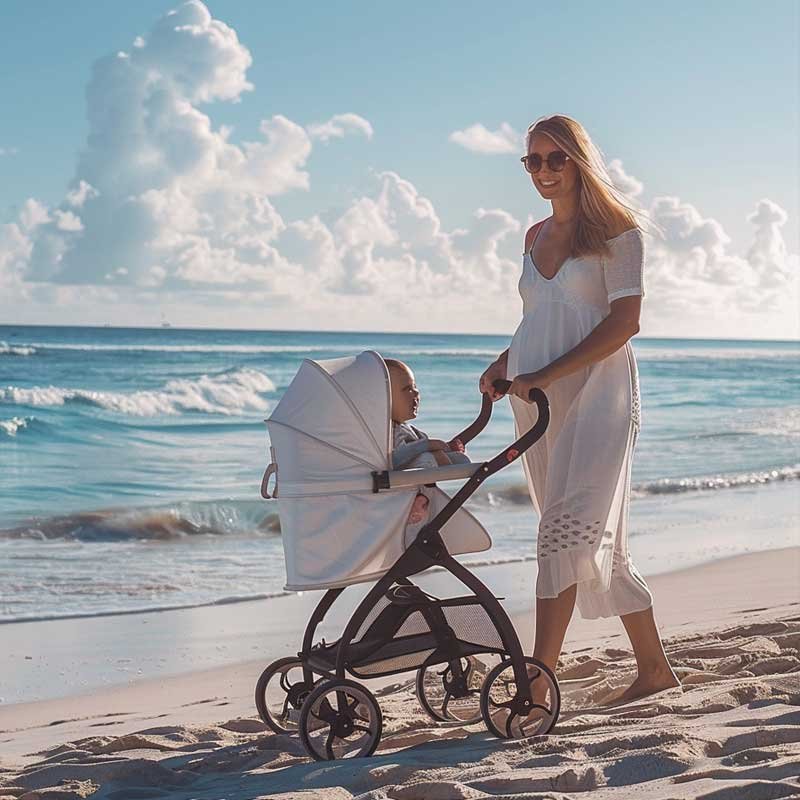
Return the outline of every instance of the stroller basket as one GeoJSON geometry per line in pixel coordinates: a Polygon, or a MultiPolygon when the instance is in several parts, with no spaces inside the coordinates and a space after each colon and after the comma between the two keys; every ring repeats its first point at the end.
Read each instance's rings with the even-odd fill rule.
{"type": "MultiPolygon", "coordinates": [[[[458,657],[488,652],[504,653],[502,640],[490,616],[478,598],[472,595],[439,600],[425,595],[415,586],[401,588],[416,589],[425,600],[411,602],[406,598],[398,600],[389,593],[378,601],[348,649],[347,658],[348,671],[358,677],[368,678],[404,672],[426,666],[449,662],[458,657]]],[[[316,668],[328,673],[334,670],[340,642],[313,647],[309,658],[316,668]]]]}

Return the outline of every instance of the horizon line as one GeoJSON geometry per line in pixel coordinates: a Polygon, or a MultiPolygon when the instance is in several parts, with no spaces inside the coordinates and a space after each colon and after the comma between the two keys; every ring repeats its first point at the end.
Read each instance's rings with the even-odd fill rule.
{"type": "MultiPolygon", "coordinates": [[[[166,327],[157,325],[140,326],[103,324],[97,325],[24,323],[0,323],[0,328],[73,328],[91,330],[109,330],[174,331],[211,331],[229,333],[309,333],[332,334],[362,334],[406,336],[461,336],[482,337],[493,336],[497,337],[512,336],[514,333],[466,333],[454,331],[441,332],[431,331],[380,331],[363,329],[359,330],[340,330],[289,328],[284,329],[192,327],[183,327],[170,325],[166,327]]],[[[679,341],[758,342],[768,342],[792,344],[800,344],[800,338],[795,339],[694,337],[640,336],[638,340],[679,341]]]]}

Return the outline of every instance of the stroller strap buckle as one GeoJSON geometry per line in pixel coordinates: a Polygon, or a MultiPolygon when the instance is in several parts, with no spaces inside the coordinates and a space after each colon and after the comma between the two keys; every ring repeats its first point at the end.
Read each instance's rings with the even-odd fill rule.
{"type": "Polygon", "coordinates": [[[372,492],[376,494],[383,490],[388,490],[391,488],[389,476],[389,472],[385,470],[383,471],[374,471],[371,473],[372,479],[372,492]]]}

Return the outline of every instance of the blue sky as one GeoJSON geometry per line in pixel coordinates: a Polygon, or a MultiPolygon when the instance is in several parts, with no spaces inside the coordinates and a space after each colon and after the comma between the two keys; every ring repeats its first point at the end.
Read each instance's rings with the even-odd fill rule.
{"type": "MultiPolygon", "coordinates": [[[[443,230],[468,229],[476,209],[502,209],[519,221],[546,216],[550,208],[532,189],[513,154],[491,155],[469,151],[449,139],[451,133],[477,123],[495,131],[504,121],[520,132],[542,114],[563,113],[581,120],[608,159],[620,159],[625,172],[643,184],[642,205],[659,196],[675,197],[721,227],[730,239],[726,249],[732,257],[744,256],[754,239],[748,217],[764,197],[786,213],[780,231],[790,255],[798,251],[798,6],[797,2],[560,3],[541,9],[532,3],[351,3],[296,5],[241,1],[206,3],[213,17],[229,26],[253,58],[245,76],[255,89],[239,93],[239,102],[219,101],[195,105],[215,126],[232,125],[231,142],[258,140],[260,122],[279,114],[304,127],[350,112],[368,121],[375,133],[370,139],[354,134],[313,149],[304,164],[310,176],[309,190],[283,192],[271,201],[286,223],[319,214],[331,219],[374,190],[376,173],[395,172],[432,203],[443,230]]],[[[28,197],[55,208],[75,182],[77,158],[87,141],[86,90],[95,60],[120,50],[130,51],[135,36],[146,37],[156,21],[179,2],[65,4],[33,1],[6,3],[0,35],[0,96],[4,109],[0,134],[0,223],[13,223],[28,197]]],[[[66,321],[72,319],[64,295],[50,299],[38,297],[66,321]]],[[[519,233],[508,253],[521,249],[519,233]]]]}

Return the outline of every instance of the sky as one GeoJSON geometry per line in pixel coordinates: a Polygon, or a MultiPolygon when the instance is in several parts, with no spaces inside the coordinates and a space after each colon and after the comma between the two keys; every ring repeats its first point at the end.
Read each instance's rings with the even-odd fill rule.
{"type": "Polygon", "coordinates": [[[349,2],[297,5],[249,1],[104,3],[6,0],[0,36],[0,320],[6,323],[156,325],[163,319],[187,327],[510,333],[519,321],[518,282],[525,229],[551,212],[518,163],[529,123],[556,112],[580,120],[600,149],[615,184],[659,224],[664,234],[647,240],[641,335],[713,338],[795,338],[800,336],[798,214],[799,5],[794,1],[698,3],[564,2],[558,4],[443,2],[349,2]]]}

